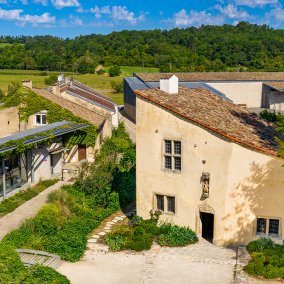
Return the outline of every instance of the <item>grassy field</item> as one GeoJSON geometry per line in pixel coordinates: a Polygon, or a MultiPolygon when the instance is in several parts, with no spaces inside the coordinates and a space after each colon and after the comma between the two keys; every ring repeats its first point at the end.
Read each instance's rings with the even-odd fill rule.
{"type": "MultiPolygon", "coordinates": [[[[121,67],[122,73],[119,77],[109,77],[108,73],[102,74],[104,75],[90,74],[64,73],[66,77],[67,76],[73,76],[77,80],[91,87],[112,98],[119,105],[123,104],[123,94],[113,94],[112,91],[111,84],[110,86],[111,81],[122,81],[124,77],[132,76],[133,72],[158,72],[158,68],[152,68],[132,67],[124,66],[121,67]]],[[[42,88],[46,87],[44,80],[47,76],[43,72],[35,70],[0,70],[0,87],[3,91],[7,91],[9,85],[13,82],[21,83],[23,79],[24,80],[29,79],[33,81],[33,86],[38,88],[42,88]]],[[[48,75],[52,73],[58,74],[61,72],[47,72],[48,75]]],[[[108,67],[104,69],[108,72],[108,67]]]]}

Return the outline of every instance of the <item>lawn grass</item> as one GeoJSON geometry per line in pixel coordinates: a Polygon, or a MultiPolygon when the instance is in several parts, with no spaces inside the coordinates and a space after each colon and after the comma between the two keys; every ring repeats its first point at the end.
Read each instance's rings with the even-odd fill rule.
{"type": "MultiPolygon", "coordinates": [[[[115,103],[119,105],[123,104],[123,94],[116,94],[112,93],[111,81],[121,82],[123,78],[128,76],[132,76],[134,72],[158,72],[158,68],[147,68],[137,67],[121,66],[122,75],[115,77],[109,77],[108,72],[102,75],[92,74],[80,74],[76,73],[64,72],[65,76],[72,76],[77,80],[112,98],[115,103]]],[[[42,71],[36,70],[10,70],[0,69],[0,89],[5,92],[8,90],[8,86],[14,82],[21,84],[23,80],[28,80],[28,79],[33,81],[33,86],[37,88],[44,88],[48,86],[43,81],[49,76],[42,76],[42,71]]],[[[52,72],[48,71],[47,74],[60,74],[60,72],[52,72]]],[[[105,71],[108,71],[109,67],[104,67],[105,71]]]]}
{"type": "Polygon", "coordinates": [[[0,218],[9,213],[13,211],[18,207],[27,201],[38,195],[42,191],[58,182],[58,180],[56,179],[51,179],[53,180],[48,180],[42,181],[37,184],[34,186],[23,191],[21,191],[9,198],[5,199],[1,202],[0,203],[0,218]]]}

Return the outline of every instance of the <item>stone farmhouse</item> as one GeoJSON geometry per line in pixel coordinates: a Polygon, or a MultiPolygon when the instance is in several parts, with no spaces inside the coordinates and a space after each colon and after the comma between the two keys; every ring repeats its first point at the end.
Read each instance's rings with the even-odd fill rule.
{"type": "Polygon", "coordinates": [[[69,121],[60,121],[50,124],[48,121],[48,111],[44,109],[29,116],[26,122],[20,119],[19,107],[1,108],[0,113],[1,128],[0,129],[0,198],[10,195],[31,183],[57,176],[61,176],[63,171],[74,170],[80,161],[88,160],[92,161],[95,153],[100,147],[103,140],[112,135],[112,128],[118,124],[118,115],[116,105],[108,98],[98,93],[77,81],[70,79],[64,79],[48,89],[33,89],[31,81],[23,81],[23,86],[30,89],[38,95],[57,105],[69,111],[76,116],[82,118],[90,124],[80,124],[69,121]],[[97,126],[97,138],[93,147],[86,147],[85,145],[75,144],[71,148],[63,142],[66,135],[87,127],[91,125],[97,126]],[[24,145],[32,145],[28,150],[18,155],[15,147],[20,143],[24,143],[24,145]],[[49,136],[53,137],[52,141],[45,143],[45,139],[49,136]]]}
{"type": "MultiPolygon", "coordinates": [[[[225,82],[225,75],[221,74],[222,83],[183,83],[185,79],[179,80],[183,75],[169,77],[152,74],[141,75],[125,80],[126,90],[125,96],[128,100],[128,87],[132,86],[135,94],[135,104],[126,102],[125,107],[129,116],[135,115],[136,125],[137,165],[137,214],[148,219],[150,210],[162,211],[161,220],[167,220],[183,226],[189,226],[201,236],[218,245],[245,244],[261,236],[268,236],[279,242],[283,242],[284,230],[283,218],[284,210],[282,202],[284,198],[284,170],[282,166],[284,162],[278,155],[278,145],[274,138],[278,136],[273,125],[247,110],[244,104],[248,107],[282,107],[282,99],[275,103],[277,95],[282,98],[282,82],[268,83],[251,81],[243,83],[231,82],[234,79],[249,79],[242,73],[231,77],[229,72],[226,79],[231,81],[225,82]],[[157,83],[157,78],[163,78],[157,83]],[[254,95],[259,97],[253,100],[254,95]],[[239,92],[239,96],[234,96],[239,92]]],[[[284,79],[282,74],[264,74],[263,78],[257,72],[255,79],[284,79]]],[[[204,73],[191,80],[198,81],[202,76],[206,79],[219,79],[218,74],[208,74],[204,73]]],[[[187,81],[191,75],[186,75],[187,81]]]]}
{"type": "MultiPolygon", "coordinates": [[[[213,72],[202,72],[197,73],[181,73],[175,74],[179,79],[179,85],[188,88],[194,88],[201,87],[206,89],[219,96],[225,97],[229,99],[234,103],[242,106],[253,112],[258,112],[264,109],[269,109],[277,111],[284,111],[284,72],[213,72]]],[[[158,88],[162,78],[167,79],[171,77],[175,73],[135,73],[133,77],[125,78],[124,85],[124,90],[125,112],[128,117],[135,122],[136,106],[135,94],[134,93],[136,90],[152,88],[158,88]]]]}

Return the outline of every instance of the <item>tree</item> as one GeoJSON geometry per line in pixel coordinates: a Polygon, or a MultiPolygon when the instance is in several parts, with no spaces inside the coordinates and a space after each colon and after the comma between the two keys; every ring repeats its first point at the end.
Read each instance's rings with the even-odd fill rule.
{"type": "Polygon", "coordinates": [[[109,76],[112,77],[119,76],[121,74],[121,70],[119,66],[117,65],[113,65],[115,66],[111,66],[109,69],[109,76]]]}
{"type": "Polygon", "coordinates": [[[58,75],[54,74],[51,74],[49,77],[45,78],[44,82],[45,82],[46,85],[51,85],[55,84],[58,80],[58,75]]]}
{"type": "Polygon", "coordinates": [[[113,90],[113,93],[123,93],[124,86],[123,85],[123,81],[118,82],[114,81],[111,81],[111,86],[113,90]]]}

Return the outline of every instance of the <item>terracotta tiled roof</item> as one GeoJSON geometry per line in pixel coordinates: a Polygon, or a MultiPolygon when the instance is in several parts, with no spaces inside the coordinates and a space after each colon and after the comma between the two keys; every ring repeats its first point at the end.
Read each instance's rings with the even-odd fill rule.
{"type": "Polygon", "coordinates": [[[43,89],[37,89],[33,88],[32,90],[38,94],[39,95],[51,101],[56,104],[57,104],[66,109],[70,111],[75,115],[84,119],[90,123],[98,127],[99,127],[105,122],[106,118],[107,117],[105,117],[85,108],[75,103],[69,101],[57,95],[55,95],[43,89]]]}
{"type": "Polygon", "coordinates": [[[284,89],[284,82],[267,82],[269,83],[265,83],[265,84],[278,91],[282,91],[283,93],[284,89]]]}
{"type": "Polygon", "coordinates": [[[255,114],[250,113],[245,109],[211,93],[211,92],[203,88],[198,88],[192,89],[180,87],[178,95],[171,95],[156,89],[139,90],[134,92],[139,96],[143,98],[200,126],[216,133],[234,142],[246,147],[263,152],[270,155],[278,156],[278,145],[275,140],[275,136],[279,136],[272,125],[255,114]]]}
{"type": "Polygon", "coordinates": [[[179,79],[179,81],[186,82],[199,82],[203,81],[207,82],[214,81],[284,81],[284,72],[193,72],[191,73],[136,73],[135,75],[145,82],[156,82],[163,78],[169,78],[173,75],[176,75],[179,79]]]}

